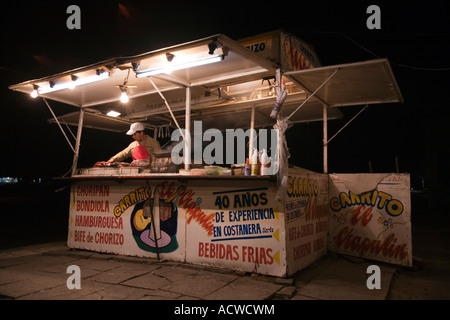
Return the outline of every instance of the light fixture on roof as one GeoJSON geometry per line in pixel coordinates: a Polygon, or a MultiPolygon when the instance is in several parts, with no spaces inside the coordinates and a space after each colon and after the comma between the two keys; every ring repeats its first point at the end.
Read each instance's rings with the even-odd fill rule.
{"type": "Polygon", "coordinates": [[[129,100],[129,98],[126,92],[126,88],[122,91],[120,99],[122,103],[127,103],[129,100]]]}
{"type": "Polygon", "coordinates": [[[172,61],[174,60],[175,56],[174,54],[167,52],[166,55],[167,63],[165,67],[164,73],[169,74],[173,71],[173,67],[174,63],[172,61]]]}
{"type": "Polygon", "coordinates": [[[175,57],[175,55],[171,53],[167,52],[166,54],[166,58],[168,62],[172,62],[175,57]]]}
{"type": "Polygon", "coordinates": [[[151,69],[137,73],[136,72],[136,77],[139,78],[165,73],[168,73],[168,71],[172,71],[184,69],[199,66],[213,63],[218,62],[223,60],[223,56],[221,52],[221,54],[216,54],[203,58],[196,59],[188,61],[180,62],[172,60],[170,69],[166,65],[162,67],[151,69]]]}
{"type": "Polygon", "coordinates": [[[112,110],[108,112],[107,115],[108,116],[113,117],[117,117],[122,113],[112,110]]]}
{"type": "MultiPolygon", "coordinates": [[[[102,68],[97,68],[96,71],[96,75],[98,76],[105,73],[106,71],[102,68]]],[[[109,76],[109,73],[108,74],[109,76]]]]}
{"type": "Polygon", "coordinates": [[[78,80],[78,76],[74,75],[71,75],[71,79],[72,81],[69,86],[69,89],[73,90],[74,89],[75,89],[77,83],[75,82],[78,80]]]}
{"type": "Polygon", "coordinates": [[[88,76],[86,77],[71,76],[71,81],[67,81],[62,83],[57,83],[53,81],[48,82],[50,83],[49,87],[44,87],[39,89],[38,92],[39,94],[43,94],[61,90],[66,89],[73,87],[75,81],[76,81],[75,85],[78,86],[98,81],[106,79],[109,77],[109,72],[104,71],[100,72],[99,73],[97,68],[95,75],[88,76]],[[74,77],[78,78],[77,79],[73,81],[74,77]]]}
{"type": "Polygon", "coordinates": [[[123,103],[127,103],[129,100],[129,98],[126,92],[127,91],[127,87],[125,82],[123,85],[117,85],[117,86],[121,91],[120,101],[123,103]]]}
{"type": "Polygon", "coordinates": [[[140,62],[138,61],[137,62],[133,62],[131,63],[132,65],[133,72],[134,71],[136,72],[140,67],[140,62]]]}
{"type": "Polygon", "coordinates": [[[39,86],[37,85],[33,85],[33,90],[30,94],[30,95],[32,98],[36,98],[38,96],[38,92],[39,86]]]}
{"type": "Polygon", "coordinates": [[[207,52],[211,55],[213,55],[215,51],[217,48],[217,43],[214,39],[214,41],[208,44],[208,45],[209,52],[207,52]]]}
{"type": "Polygon", "coordinates": [[[128,80],[130,72],[130,69],[128,69],[128,72],[126,77],[124,80],[123,84],[117,84],[116,87],[118,87],[121,91],[120,101],[123,103],[127,103],[129,100],[129,98],[126,92],[128,87],[136,87],[136,85],[130,85],[128,84],[128,80]]]}

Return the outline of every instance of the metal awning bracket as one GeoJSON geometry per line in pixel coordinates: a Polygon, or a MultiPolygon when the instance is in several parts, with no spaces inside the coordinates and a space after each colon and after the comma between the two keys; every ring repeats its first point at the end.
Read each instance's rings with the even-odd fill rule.
{"type": "Polygon", "coordinates": [[[46,99],[47,98],[43,98],[43,100],[47,106],[56,122],[60,129],[67,141],[73,152],[75,153],[75,149],[70,141],[67,136],[60,123],[58,119],[55,115],[52,109],[46,99]]]}
{"type": "Polygon", "coordinates": [[[303,106],[324,86],[340,69],[339,67],[337,68],[336,68],[334,72],[318,87],[312,94],[308,96],[306,100],[289,115],[286,119],[288,120],[303,106]]]}
{"type": "Polygon", "coordinates": [[[155,84],[149,76],[148,79],[152,85],[158,93],[164,102],[170,114],[176,125],[180,131],[181,136],[182,134],[183,139],[185,139],[185,137],[172,111],[169,104],[164,96],[155,84]]]}
{"type": "Polygon", "coordinates": [[[351,119],[339,130],[327,141],[324,144],[324,146],[327,146],[331,141],[333,139],[348,125],[357,117],[366,109],[368,108],[368,105],[367,105],[362,109],[351,119]]]}

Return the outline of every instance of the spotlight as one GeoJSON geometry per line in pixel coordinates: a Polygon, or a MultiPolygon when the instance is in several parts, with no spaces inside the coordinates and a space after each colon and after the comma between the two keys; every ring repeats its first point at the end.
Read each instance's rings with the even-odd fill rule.
{"type": "Polygon", "coordinates": [[[73,90],[76,86],[76,83],[74,83],[78,80],[78,76],[74,75],[71,75],[71,79],[72,81],[69,85],[69,89],[73,90]]]}
{"type": "Polygon", "coordinates": [[[168,62],[172,62],[172,61],[175,57],[175,55],[171,53],[167,52],[169,53],[166,53],[166,57],[168,62]]]}
{"type": "Polygon", "coordinates": [[[212,42],[208,44],[209,52],[207,52],[211,55],[213,55],[215,50],[217,49],[217,45],[215,41],[212,42]]]}
{"type": "Polygon", "coordinates": [[[132,63],[132,67],[133,71],[137,71],[140,67],[140,61],[136,62],[132,62],[131,65],[132,63]]]}
{"type": "Polygon", "coordinates": [[[36,91],[40,88],[39,87],[38,85],[33,85],[33,90],[30,94],[30,95],[32,98],[36,98],[38,95],[38,91],[36,91]]]}

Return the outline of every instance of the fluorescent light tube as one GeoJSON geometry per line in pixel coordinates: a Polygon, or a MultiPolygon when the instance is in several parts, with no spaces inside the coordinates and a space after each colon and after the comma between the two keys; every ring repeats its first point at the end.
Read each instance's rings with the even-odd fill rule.
{"type": "Polygon", "coordinates": [[[173,64],[169,67],[170,66],[166,66],[145,71],[137,73],[136,76],[137,78],[146,77],[163,73],[167,73],[168,71],[172,71],[179,70],[192,67],[204,65],[221,61],[223,56],[219,55],[215,55],[210,57],[195,60],[183,63],[177,64],[173,64]]]}
{"type": "Polygon", "coordinates": [[[117,117],[122,113],[118,112],[117,112],[113,110],[109,111],[107,114],[107,116],[113,117],[117,117]]]}
{"type": "Polygon", "coordinates": [[[59,84],[56,84],[52,87],[40,88],[38,91],[39,94],[43,94],[61,90],[66,89],[73,88],[74,84],[78,86],[98,81],[106,79],[109,77],[109,72],[104,72],[99,75],[95,75],[82,78],[78,78],[76,81],[72,81],[59,84]]]}

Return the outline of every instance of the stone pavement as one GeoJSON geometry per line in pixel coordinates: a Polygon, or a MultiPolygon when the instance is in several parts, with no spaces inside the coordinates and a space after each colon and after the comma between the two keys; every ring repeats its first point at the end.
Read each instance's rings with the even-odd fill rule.
{"type": "Polygon", "coordinates": [[[69,249],[63,241],[42,244],[0,251],[0,299],[35,300],[222,300],[385,300],[388,294],[391,281],[396,270],[392,265],[377,263],[381,269],[381,289],[367,289],[366,282],[368,277],[367,268],[372,263],[359,259],[329,254],[290,278],[281,278],[234,271],[227,269],[193,265],[184,263],[116,255],[69,249]],[[80,289],[69,289],[66,282],[72,274],[66,271],[70,265],[79,266],[81,273],[80,289]]]}

